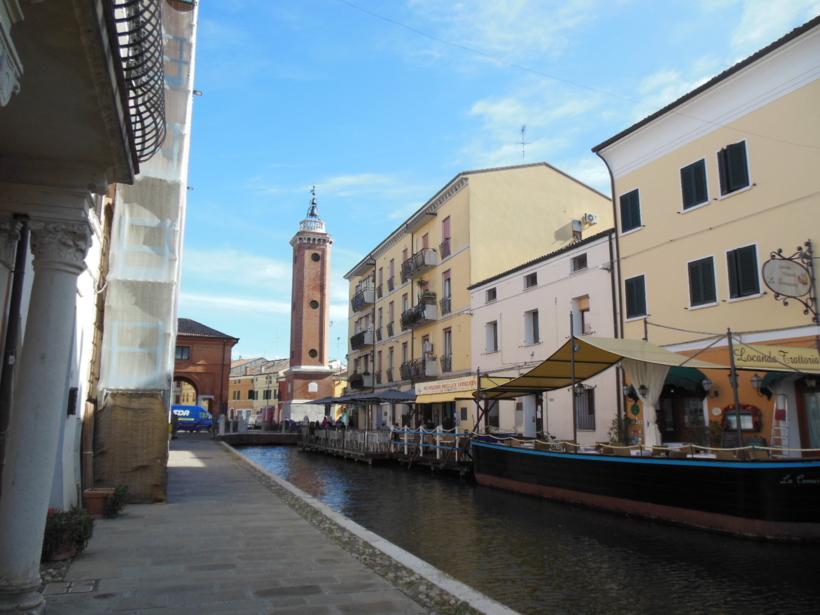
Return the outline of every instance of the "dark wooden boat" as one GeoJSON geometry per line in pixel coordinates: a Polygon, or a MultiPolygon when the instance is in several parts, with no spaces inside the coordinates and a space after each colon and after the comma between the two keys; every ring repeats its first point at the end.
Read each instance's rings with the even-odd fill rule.
{"type": "Polygon", "coordinates": [[[752,537],[783,540],[820,539],[820,459],[813,458],[742,461],[728,461],[642,457],[616,457],[605,455],[537,451],[474,440],[471,445],[476,479],[480,484],[608,510],[678,523],[705,529],[752,537]]]}

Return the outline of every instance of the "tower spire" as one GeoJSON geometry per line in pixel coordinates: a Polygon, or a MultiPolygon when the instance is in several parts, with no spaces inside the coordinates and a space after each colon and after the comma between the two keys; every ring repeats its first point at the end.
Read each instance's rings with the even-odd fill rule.
{"type": "Polygon", "coordinates": [[[311,190],[312,197],[310,202],[310,206],[307,213],[307,218],[319,220],[318,203],[315,194],[315,184],[311,190]]]}

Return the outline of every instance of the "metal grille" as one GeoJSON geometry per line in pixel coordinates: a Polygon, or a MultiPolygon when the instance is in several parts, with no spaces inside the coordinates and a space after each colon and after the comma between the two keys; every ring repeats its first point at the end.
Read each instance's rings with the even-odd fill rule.
{"type": "Polygon", "coordinates": [[[166,133],[164,79],[164,66],[161,11],[161,0],[109,0],[107,7],[112,47],[119,52],[127,107],[130,118],[131,134],[137,159],[141,162],[149,160],[162,146],[166,133]]]}

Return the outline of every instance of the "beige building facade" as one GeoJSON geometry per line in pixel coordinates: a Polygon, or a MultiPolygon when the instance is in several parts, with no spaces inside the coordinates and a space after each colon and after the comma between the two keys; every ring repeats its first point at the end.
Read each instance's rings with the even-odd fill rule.
{"type": "MultiPolygon", "coordinates": [[[[472,326],[469,286],[538,256],[565,247],[587,232],[613,226],[610,199],[545,163],[509,167],[466,172],[455,177],[396,230],[380,242],[345,276],[350,284],[349,333],[349,388],[352,393],[393,388],[406,391],[421,383],[454,381],[469,376],[473,371],[472,326]]],[[[455,401],[470,396],[455,385],[443,393],[421,393],[417,400],[425,418],[439,425],[468,426],[469,414],[455,401]]],[[[369,415],[374,426],[399,424],[409,419],[406,405],[385,406],[369,415]]]]}
{"type": "MultiPolygon", "coordinates": [[[[786,257],[820,239],[820,47],[820,20],[816,18],[653,115],[593,149],[611,170],[618,235],[619,322],[625,338],[643,338],[677,352],[692,354],[703,351],[699,358],[728,366],[728,329],[735,333],[735,357],[749,344],[817,348],[817,319],[794,299],[786,306],[767,285],[762,268],[780,249],[786,257]]],[[[762,427],[743,436],[763,438],[769,443],[795,448],[820,447],[820,391],[813,379],[797,376],[778,379],[761,368],[769,399],[752,387],[753,372],[741,373],[740,401],[761,411],[762,427]],[[775,408],[788,419],[774,422],[775,408]]],[[[683,395],[666,381],[658,421],[664,440],[680,440],[690,422],[700,422],[716,431],[733,396],[725,371],[705,374],[714,384],[711,392],[683,395]]]]}

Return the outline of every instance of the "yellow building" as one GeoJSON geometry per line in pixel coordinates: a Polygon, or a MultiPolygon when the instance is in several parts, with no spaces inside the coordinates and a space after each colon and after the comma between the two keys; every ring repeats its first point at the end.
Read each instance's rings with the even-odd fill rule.
{"type": "MultiPolygon", "coordinates": [[[[671,104],[593,149],[609,165],[614,185],[613,204],[617,219],[620,304],[619,321],[623,338],[647,338],[671,350],[692,354],[708,348],[699,358],[728,366],[729,360],[727,329],[737,333],[735,355],[752,352],[738,343],[814,348],[817,344],[818,322],[794,299],[786,307],[764,281],[763,266],[779,249],[788,257],[810,240],[820,241],[820,18],[816,18],[671,104]]],[[[761,411],[763,421],[747,432],[776,446],[820,447],[820,392],[814,379],[797,376],[776,380],[763,369],[758,373],[773,396],[769,400],[752,387],[753,372],[741,373],[740,401],[761,411]],[[775,405],[785,419],[773,424],[775,405]]],[[[711,394],[668,381],[660,398],[658,425],[665,441],[685,440],[687,428],[722,422],[724,409],[735,400],[725,371],[705,374],[713,383],[711,394]]],[[[713,441],[721,436],[713,426],[713,441]]]]}
{"type": "MultiPolygon", "coordinates": [[[[438,424],[467,420],[467,409],[456,411],[455,399],[468,397],[473,389],[470,299],[469,286],[534,258],[563,247],[584,236],[613,226],[612,204],[604,195],[545,163],[532,164],[460,173],[375,248],[344,277],[350,282],[350,325],[349,382],[351,392],[398,388],[405,391],[416,385],[424,416],[438,424]]],[[[372,414],[374,426],[400,423],[408,408],[400,405],[395,408],[387,406],[372,414]]]]}

